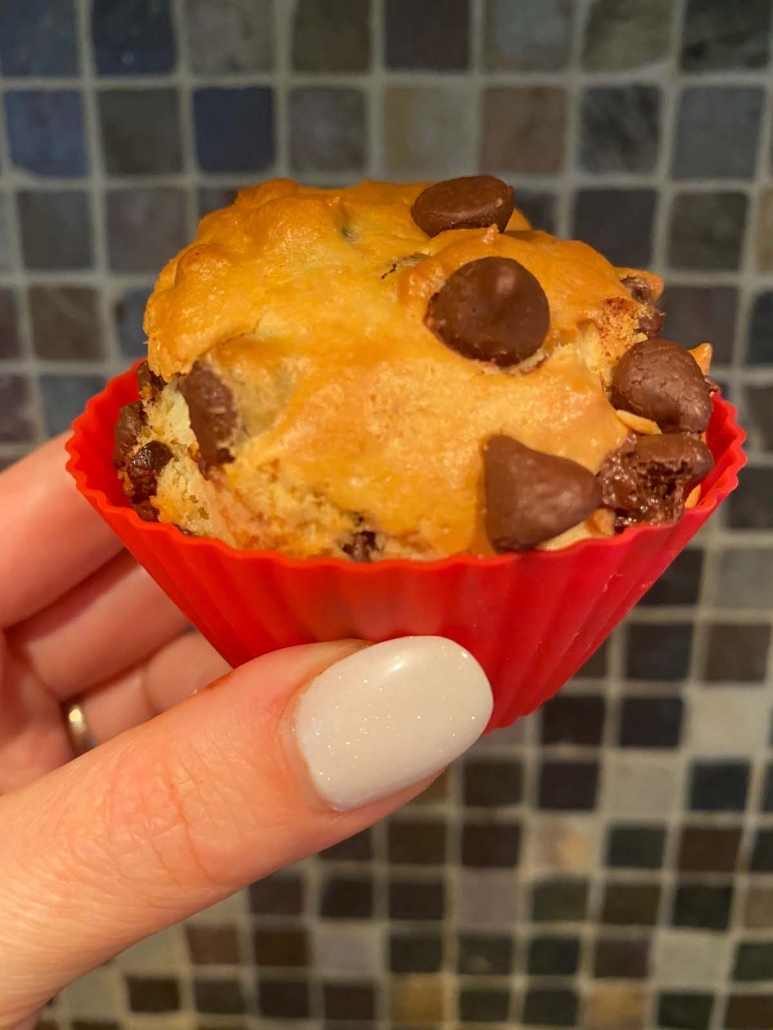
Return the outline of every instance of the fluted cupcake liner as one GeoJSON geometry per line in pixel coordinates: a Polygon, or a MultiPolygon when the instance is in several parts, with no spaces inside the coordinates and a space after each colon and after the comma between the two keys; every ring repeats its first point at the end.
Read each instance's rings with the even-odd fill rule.
{"type": "Polygon", "coordinates": [[[636,526],[613,538],[585,540],[559,551],[535,551],[481,558],[465,554],[427,563],[396,559],[361,565],[336,558],[295,559],[275,552],[235,550],[219,540],[186,536],[170,525],[143,522],[128,505],[111,462],[114,426],[121,406],[138,398],[133,370],[112,380],[74,423],[67,466],[81,492],[150,574],[229,663],[235,666],[270,651],[295,644],[353,637],[376,641],[412,634],[436,634],[454,639],[476,656],[490,678],[496,699],[489,729],[508,725],[552,696],[586,661],[737,485],[737,475],[745,460],[741,447],[745,435],[737,424],[735,409],[717,394],[706,440],[715,457],[715,468],[702,485],[700,501],[675,524],[636,526]]]}

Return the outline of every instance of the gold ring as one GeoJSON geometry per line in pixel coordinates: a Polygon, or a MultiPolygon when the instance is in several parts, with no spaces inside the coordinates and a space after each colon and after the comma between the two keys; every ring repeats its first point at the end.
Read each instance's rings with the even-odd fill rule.
{"type": "Polygon", "coordinates": [[[83,754],[97,746],[97,742],[90,732],[83,708],[79,703],[75,703],[66,708],[65,715],[67,728],[70,740],[77,756],[83,754]]]}

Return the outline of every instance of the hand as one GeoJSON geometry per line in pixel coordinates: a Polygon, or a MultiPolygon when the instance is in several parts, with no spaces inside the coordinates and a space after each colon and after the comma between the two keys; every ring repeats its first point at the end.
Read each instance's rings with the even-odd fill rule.
{"type": "Polygon", "coordinates": [[[63,444],[57,439],[0,477],[0,716],[0,1029],[16,1027],[66,984],[138,940],[224,898],[254,880],[361,830],[414,797],[483,732],[491,710],[491,690],[477,662],[456,644],[436,637],[408,638],[371,646],[352,641],[304,646],[273,653],[231,671],[128,554],[78,494],[64,470],[63,444]],[[75,760],[61,707],[78,698],[99,747],[75,760]]]}

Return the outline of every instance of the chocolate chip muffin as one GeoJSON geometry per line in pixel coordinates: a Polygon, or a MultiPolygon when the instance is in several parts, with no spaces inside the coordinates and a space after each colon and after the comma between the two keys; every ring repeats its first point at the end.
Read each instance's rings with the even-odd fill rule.
{"type": "Polygon", "coordinates": [[[172,523],[187,533],[218,538],[238,548],[272,549],[296,556],[333,555],[359,562],[400,557],[420,559],[564,546],[582,537],[611,535],[635,523],[676,520],[713,459],[702,439],[711,411],[707,345],[692,353],[660,337],[663,316],[656,307],[663,283],[651,273],[614,267],[590,247],[533,230],[514,206],[512,188],[491,176],[474,176],[424,186],[368,182],[346,189],[320,190],[279,179],[241,192],[233,206],[203,219],[196,240],[162,271],[145,315],[150,357],[139,369],[140,400],[123,409],[116,431],[115,463],[128,497],[142,518],[172,523]]]}

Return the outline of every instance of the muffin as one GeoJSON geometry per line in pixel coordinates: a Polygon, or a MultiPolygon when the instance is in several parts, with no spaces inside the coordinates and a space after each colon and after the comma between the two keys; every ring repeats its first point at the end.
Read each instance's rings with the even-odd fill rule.
{"type": "Polygon", "coordinates": [[[361,562],[392,558],[431,559],[565,546],[581,538],[611,536],[633,524],[677,521],[714,462],[703,438],[712,410],[708,344],[689,352],[662,337],[661,280],[649,272],[614,267],[591,247],[534,230],[514,206],[512,188],[488,175],[425,185],[365,184],[326,191],[279,179],[241,192],[233,206],[204,218],[195,241],[163,269],[145,315],[150,355],[138,372],[141,399],[123,408],[116,428],[114,461],[128,498],[143,519],[172,524],[187,534],[217,538],[238,549],[273,550],[297,557],[335,556],[361,562]]]}

